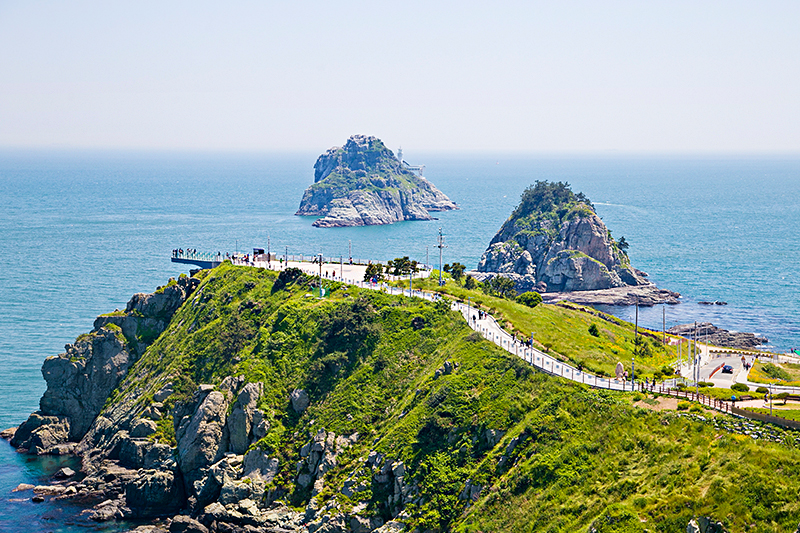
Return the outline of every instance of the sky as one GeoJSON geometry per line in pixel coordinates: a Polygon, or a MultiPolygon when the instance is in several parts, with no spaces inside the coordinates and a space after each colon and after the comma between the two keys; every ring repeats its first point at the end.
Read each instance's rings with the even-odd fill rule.
{"type": "Polygon", "coordinates": [[[465,152],[498,151],[548,153],[616,152],[639,153],[800,153],[800,1],[778,1],[493,1],[255,1],[16,1],[0,0],[0,148],[118,149],[224,151],[322,151],[356,133],[377,135],[390,146],[412,150],[465,152]]]}

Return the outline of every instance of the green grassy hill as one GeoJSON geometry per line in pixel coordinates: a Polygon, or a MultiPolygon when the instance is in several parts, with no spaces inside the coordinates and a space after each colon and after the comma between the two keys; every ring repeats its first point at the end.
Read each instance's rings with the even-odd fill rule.
{"type": "MultiPolygon", "coordinates": [[[[271,485],[274,497],[302,509],[312,500],[329,514],[357,512],[387,520],[399,516],[409,529],[424,531],[589,531],[591,524],[597,532],[683,532],[692,516],[709,516],[724,523],[730,532],[793,532],[800,518],[800,454],[789,437],[786,444],[762,443],[668,411],[656,412],[633,406],[630,395],[601,391],[543,375],[473,332],[445,300],[436,304],[333,283],[330,299],[309,298],[311,279],[227,264],[202,274],[203,282],[172,319],[168,328],[148,349],[107,404],[106,412],[122,405],[148,406],[155,392],[169,380],[176,389],[165,410],[189,398],[200,383],[218,384],[227,376],[245,375],[247,382],[261,382],[265,390],[258,403],[269,419],[269,433],[255,444],[280,460],[280,472],[271,485]],[[357,442],[339,455],[337,464],[325,474],[324,488],[315,496],[296,482],[301,447],[322,428],[338,435],[358,434],[357,442]],[[397,499],[366,464],[371,451],[405,465],[404,496],[397,499]],[[290,406],[289,393],[298,388],[309,391],[310,407],[299,415],[290,406]]],[[[521,331],[534,332],[539,340],[568,358],[606,369],[631,352],[630,329],[581,312],[550,306],[531,309],[481,295],[484,305],[496,308],[521,331]],[[602,329],[599,339],[586,333],[592,322],[602,329]],[[608,346],[618,346],[619,354],[603,357],[608,346]]],[[[173,421],[166,416],[153,438],[174,445],[173,421]]],[[[655,369],[668,361],[672,353],[657,353],[643,364],[655,369]]]]}

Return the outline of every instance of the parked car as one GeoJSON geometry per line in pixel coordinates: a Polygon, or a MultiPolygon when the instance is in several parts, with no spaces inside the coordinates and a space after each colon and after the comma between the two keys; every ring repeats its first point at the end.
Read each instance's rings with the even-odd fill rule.
{"type": "Polygon", "coordinates": [[[731,374],[733,373],[733,367],[730,365],[724,365],[722,369],[721,370],[722,373],[731,374]]]}

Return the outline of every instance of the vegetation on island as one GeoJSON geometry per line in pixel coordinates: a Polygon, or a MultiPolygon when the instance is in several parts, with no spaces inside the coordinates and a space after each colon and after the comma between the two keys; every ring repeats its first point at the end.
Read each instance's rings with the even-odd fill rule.
{"type": "MultiPolygon", "coordinates": [[[[174,316],[167,330],[150,346],[122,384],[114,402],[133,395],[146,404],[167,380],[176,390],[165,410],[188,398],[200,383],[219,384],[224,377],[240,375],[265,387],[258,404],[269,419],[269,434],[256,444],[280,460],[280,470],[272,486],[281,500],[301,508],[314,497],[321,508],[336,501],[330,512],[345,512],[364,503],[368,513],[388,520],[401,510],[363,468],[369,452],[375,451],[406,464],[406,480],[416,495],[403,509],[407,527],[424,531],[524,531],[681,532],[692,517],[707,516],[723,522],[730,532],[794,531],[800,512],[800,453],[791,437],[783,443],[757,442],[745,435],[718,429],[709,412],[704,419],[634,406],[632,394],[601,391],[540,373],[471,330],[445,297],[434,303],[331,282],[329,299],[310,298],[315,280],[293,269],[280,273],[226,264],[201,274],[203,282],[174,316]],[[321,427],[342,436],[358,433],[358,440],[325,476],[325,488],[315,496],[295,483],[300,449],[321,427]],[[312,403],[301,415],[292,410],[288,393],[297,388],[307,390],[312,403]],[[355,480],[364,484],[348,497],[340,489],[355,480]]],[[[590,369],[607,370],[636,351],[630,326],[569,306],[529,305],[449,283],[441,292],[486,309],[520,333],[533,334],[551,352],[590,369]],[[600,336],[588,332],[594,325],[600,336]]],[[[650,355],[637,358],[637,367],[650,372],[674,361],[674,350],[652,346],[650,355]]],[[[156,439],[174,444],[172,424],[160,423],[156,439]]],[[[433,280],[414,280],[415,285],[433,289],[433,280]]]]}

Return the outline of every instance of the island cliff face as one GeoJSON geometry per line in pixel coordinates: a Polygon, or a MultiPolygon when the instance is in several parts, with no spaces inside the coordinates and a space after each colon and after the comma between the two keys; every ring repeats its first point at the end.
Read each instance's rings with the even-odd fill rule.
{"type": "Polygon", "coordinates": [[[406,220],[432,220],[430,212],[458,209],[456,205],[429,181],[411,171],[375,136],[353,135],[342,148],[334,147],[319,156],[315,165],[315,182],[305,192],[296,215],[324,217],[312,223],[317,227],[339,227],[389,224],[406,220]]]}
{"type": "Polygon", "coordinates": [[[649,285],[644,273],[633,268],[625,251],[626,244],[615,241],[587,198],[582,193],[574,194],[566,183],[552,183],[538,181],[523,193],[520,203],[492,240],[476,268],[481,273],[498,274],[513,278],[519,290],[537,290],[541,292],[562,292],[599,290],[619,287],[649,285]]]}

